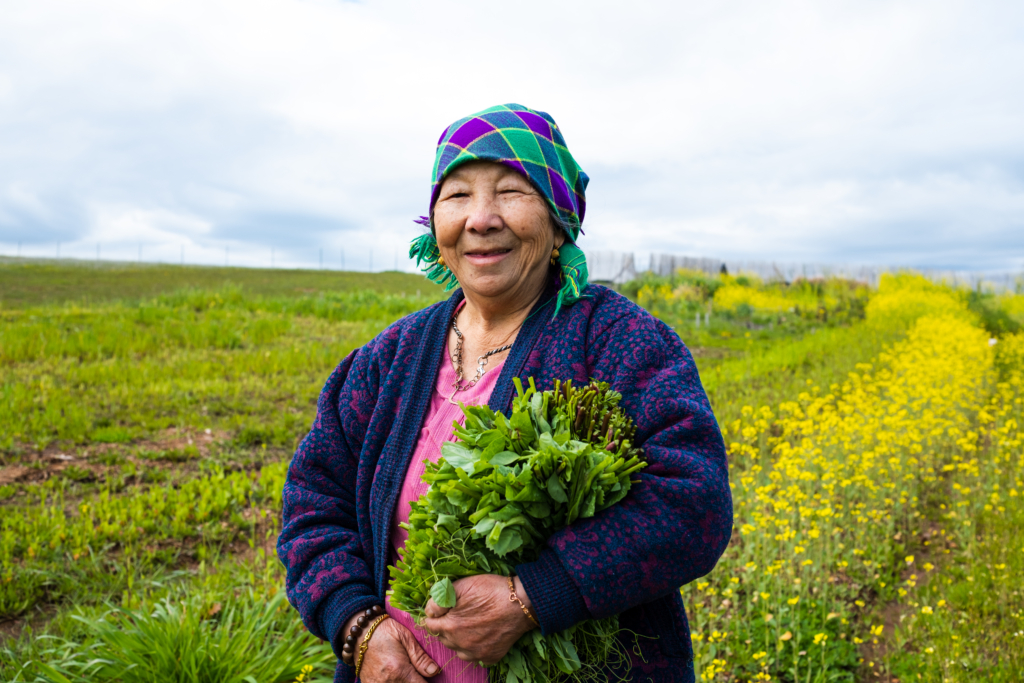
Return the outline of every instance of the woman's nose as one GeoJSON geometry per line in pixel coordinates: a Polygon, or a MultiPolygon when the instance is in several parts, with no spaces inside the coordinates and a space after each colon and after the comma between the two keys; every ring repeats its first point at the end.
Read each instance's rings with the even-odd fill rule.
{"type": "Polygon", "coordinates": [[[465,225],[466,229],[480,233],[484,233],[501,229],[505,226],[498,207],[496,194],[490,193],[474,193],[469,206],[469,213],[465,225]]]}

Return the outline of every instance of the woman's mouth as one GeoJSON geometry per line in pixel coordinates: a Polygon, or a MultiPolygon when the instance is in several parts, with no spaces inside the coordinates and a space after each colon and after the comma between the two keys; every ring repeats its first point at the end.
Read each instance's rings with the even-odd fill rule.
{"type": "Polygon", "coordinates": [[[464,253],[464,258],[474,265],[481,266],[491,265],[499,262],[512,252],[512,248],[500,249],[478,250],[464,253]]]}

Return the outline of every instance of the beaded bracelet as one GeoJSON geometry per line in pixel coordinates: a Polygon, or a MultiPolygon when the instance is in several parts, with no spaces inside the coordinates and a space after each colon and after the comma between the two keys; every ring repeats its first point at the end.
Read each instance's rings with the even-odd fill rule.
{"type": "Polygon", "coordinates": [[[382,622],[390,617],[388,613],[384,613],[371,623],[364,637],[355,665],[355,675],[358,679],[362,667],[363,659],[368,648],[369,642],[377,626],[382,622]]]}
{"type": "Polygon", "coordinates": [[[344,640],[342,648],[342,661],[351,666],[355,665],[355,657],[357,644],[359,641],[363,630],[371,620],[384,614],[384,608],[378,604],[367,610],[357,618],[356,622],[350,629],[344,640]]]}

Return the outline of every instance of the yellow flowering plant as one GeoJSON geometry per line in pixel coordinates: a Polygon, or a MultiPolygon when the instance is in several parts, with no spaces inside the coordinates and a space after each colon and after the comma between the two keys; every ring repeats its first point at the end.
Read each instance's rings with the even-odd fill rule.
{"type": "MultiPolygon", "coordinates": [[[[994,437],[1006,442],[1008,433],[1006,384],[998,384],[997,356],[1003,368],[1017,364],[1015,339],[1004,346],[1001,357],[958,291],[911,275],[887,277],[866,307],[866,326],[907,330],[904,338],[881,349],[870,363],[862,363],[842,381],[823,386],[811,380],[798,396],[760,407],[746,406],[739,416],[723,425],[731,458],[737,537],[704,588],[682,590],[693,614],[695,632],[720,629],[733,635],[712,651],[705,643],[697,648],[700,662],[725,661],[713,668],[722,680],[751,680],[765,670],[777,680],[813,680],[827,673],[828,680],[852,680],[865,663],[857,643],[868,638],[865,620],[877,605],[893,602],[911,605],[923,579],[914,569],[923,565],[913,552],[928,532],[933,501],[945,498],[955,532],[970,535],[978,517],[967,509],[977,507],[987,467],[981,456],[994,437]],[[732,577],[740,580],[731,599],[721,599],[721,585],[732,577]]],[[[988,505],[1008,500],[1005,493],[987,491],[988,505]]],[[[939,610],[918,608],[914,618],[933,619],[939,610]]]]}

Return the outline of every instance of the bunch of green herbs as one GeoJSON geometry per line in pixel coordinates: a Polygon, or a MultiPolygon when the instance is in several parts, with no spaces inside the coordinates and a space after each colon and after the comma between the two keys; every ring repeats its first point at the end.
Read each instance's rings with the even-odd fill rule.
{"type": "MultiPolygon", "coordinates": [[[[622,397],[605,383],[592,382],[580,388],[556,380],[553,390],[538,391],[531,377],[526,390],[518,378],[514,380],[518,392],[510,418],[485,406],[462,406],[466,425],[456,427],[457,441],[445,443],[438,463],[427,463],[423,479],[431,489],[410,507],[409,536],[398,564],[389,568],[392,578],[391,603],[422,621],[429,597],[444,608],[457,604],[452,579],[487,573],[510,575],[517,564],[536,561],[550,536],[621,501],[631,489],[631,475],[646,466],[640,449],[634,446],[635,426],[618,404],[622,397]]],[[[550,683],[607,679],[607,668],[621,666],[629,658],[619,639],[618,617],[587,621],[546,637],[537,628],[524,635],[488,673],[491,683],[550,683]]]]}

